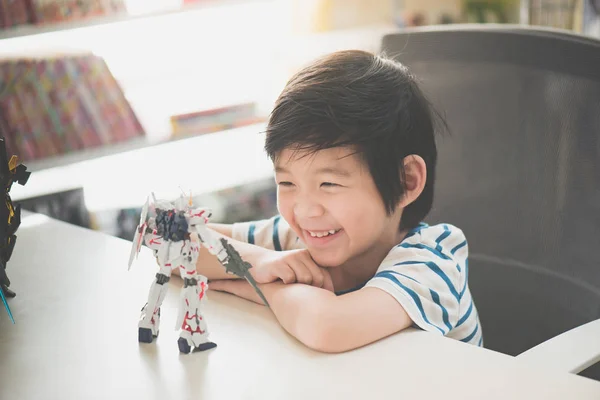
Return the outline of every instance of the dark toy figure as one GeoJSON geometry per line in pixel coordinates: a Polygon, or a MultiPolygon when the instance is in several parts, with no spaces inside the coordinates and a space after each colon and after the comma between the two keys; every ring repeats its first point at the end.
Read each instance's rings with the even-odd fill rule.
{"type": "Polygon", "coordinates": [[[3,191],[3,200],[0,206],[0,296],[5,307],[12,322],[15,322],[6,298],[9,297],[15,297],[15,293],[9,289],[10,281],[6,273],[7,264],[11,257],[17,238],[15,234],[21,222],[20,213],[20,206],[13,206],[9,193],[13,183],[16,182],[21,185],[25,185],[29,178],[30,174],[25,166],[18,163],[18,158],[13,155],[9,160],[6,151],[6,147],[4,138],[0,138],[0,179],[2,183],[3,191]]]}

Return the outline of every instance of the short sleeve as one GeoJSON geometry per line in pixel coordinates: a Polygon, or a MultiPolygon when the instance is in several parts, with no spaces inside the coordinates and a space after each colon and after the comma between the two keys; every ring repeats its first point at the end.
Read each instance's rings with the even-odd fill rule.
{"type": "Polygon", "coordinates": [[[297,236],[281,216],[277,215],[269,219],[232,224],[232,237],[236,240],[253,244],[276,251],[296,249],[299,245],[297,236]]]}
{"type": "Polygon", "coordinates": [[[414,323],[424,330],[447,335],[454,329],[460,319],[461,299],[466,288],[465,274],[467,255],[467,242],[461,230],[448,224],[431,226],[423,225],[413,231],[398,245],[393,248],[385,259],[375,275],[365,286],[376,287],[392,295],[403,307],[414,323]]]}

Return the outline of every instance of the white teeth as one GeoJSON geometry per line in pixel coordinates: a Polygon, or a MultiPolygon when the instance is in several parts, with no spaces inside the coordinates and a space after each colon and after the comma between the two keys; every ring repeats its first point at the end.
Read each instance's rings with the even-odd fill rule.
{"type": "Polygon", "coordinates": [[[322,238],[320,237],[325,237],[331,234],[335,234],[338,230],[328,230],[330,231],[318,232],[308,231],[312,237],[317,237],[322,238]]]}

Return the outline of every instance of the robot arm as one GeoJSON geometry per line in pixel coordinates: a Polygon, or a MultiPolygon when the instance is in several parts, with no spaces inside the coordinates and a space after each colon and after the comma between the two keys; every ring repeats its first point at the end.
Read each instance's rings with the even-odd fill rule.
{"type": "Polygon", "coordinates": [[[189,226],[188,231],[197,233],[201,245],[208,249],[210,253],[216,256],[221,264],[225,267],[226,271],[247,280],[264,302],[268,307],[268,302],[249,271],[252,266],[243,260],[237,251],[229,244],[225,238],[217,239],[218,235],[209,229],[206,225],[212,213],[209,209],[198,208],[188,211],[187,218],[189,226]]]}
{"type": "Polygon", "coordinates": [[[210,253],[217,256],[217,257],[222,264],[227,261],[227,253],[221,244],[217,239],[215,233],[206,226],[212,214],[211,210],[207,208],[197,208],[188,211],[187,216],[189,227],[189,233],[196,233],[200,242],[203,247],[207,248],[210,253]]]}
{"type": "Polygon", "coordinates": [[[205,208],[197,208],[186,211],[186,215],[187,219],[190,226],[196,226],[200,225],[205,226],[209,220],[212,215],[212,210],[205,208]]]}
{"type": "Polygon", "coordinates": [[[215,233],[203,224],[199,225],[195,225],[194,227],[201,245],[208,249],[209,252],[214,255],[218,258],[221,264],[227,263],[228,259],[228,255],[225,249],[222,245],[220,241],[217,240],[215,233]]]}
{"type": "Polygon", "coordinates": [[[154,230],[150,232],[147,231],[143,233],[144,241],[147,247],[148,247],[153,250],[157,251],[161,246],[164,242],[163,237],[158,235],[154,230]]]}

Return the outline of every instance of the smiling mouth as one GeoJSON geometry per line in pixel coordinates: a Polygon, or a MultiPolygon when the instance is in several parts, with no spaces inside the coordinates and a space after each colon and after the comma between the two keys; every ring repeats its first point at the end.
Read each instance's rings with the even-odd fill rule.
{"type": "Polygon", "coordinates": [[[316,231],[304,230],[306,236],[308,240],[314,243],[323,241],[323,243],[337,237],[339,233],[343,229],[332,229],[334,230],[322,231],[316,231]]]}
{"type": "Polygon", "coordinates": [[[338,230],[320,231],[313,231],[307,230],[311,237],[316,238],[326,237],[332,235],[333,235],[340,231],[342,229],[336,229],[338,230]]]}

